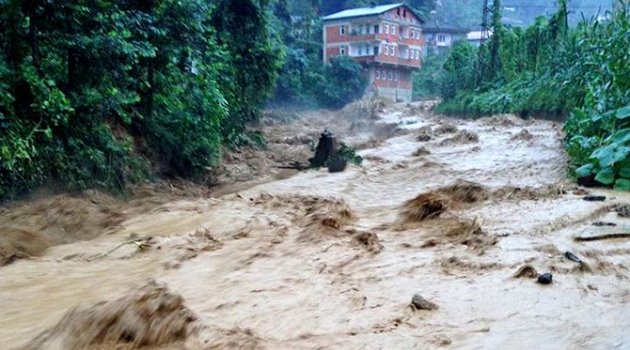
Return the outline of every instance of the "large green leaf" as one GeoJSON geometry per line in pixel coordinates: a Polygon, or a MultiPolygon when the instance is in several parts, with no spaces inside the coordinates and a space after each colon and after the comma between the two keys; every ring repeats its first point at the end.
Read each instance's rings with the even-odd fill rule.
{"type": "Polygon", "coordinates": [[[599,163],[600,166],[604,168],[613,166],[614,164],[625,160],[630,152],[630,147],[622,146],[613,143],[613,144],[600,148],[594,151],[591,156],[591,159],[596,159],[599,163]]]}
{"type": "Polygon", "coordinates": [[[618,179],[615,183],[615,184],[614,188],[617,190],[630,191],[630,180],[624,179],[618,179]]]}
{"type": "Polygon", "coordinates": [[[623,119],[630,118],[630,106],[626,106],[621,108],[616,111],[616,115],[617,119],[623,119]]]}
{"type": "Polygon", "coordinates": [[[623,178],[630,179],[630,164],[626,164],[620,168],[619,175],[619,176],[623,178]]]}
{"type": "Polygon", "coordinates": [[[607,185],[612,185],[615,181],[615,173],[613,169],[609,167],[608,167],[604,169],[600,171],[599,171],[595,178],[595,180],[602,184],[607,185]]]}
{"type": "Polygon", "coordinates": [[[624,144],[630,141],[630,128],[626,128],[624,129],[618,130],[612,137],[613,142],[620,144],[624,144]]]}
{"type": "Polygon", "coordinates": [[[588,176],[592,174],[594,169],[594,165],[590,163],[588,164],[586,164],[577,169],[576,170],[576,174],[581,177],[583,177],[588,176]]]}

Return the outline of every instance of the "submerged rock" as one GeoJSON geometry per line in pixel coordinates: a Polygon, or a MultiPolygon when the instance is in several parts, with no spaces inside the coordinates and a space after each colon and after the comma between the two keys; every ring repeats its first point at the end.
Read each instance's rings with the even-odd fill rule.
{"type": "Polygon", "coordinates": [[[534,278],[538,276],[536,269],[532,266],[528,264],[521,266],[514,274],[513,277],[516,278],[524,278],[522,277],[530,278],[534,278]]]}
{"type": "Polygon", "coordinates": [[[544,273],[540,275],[539,274],[537,281],[539,283],[545,285],[551,284],[552,282],[552,274],[550,273],[544,273]]]}
{"type": "Polygon", "coordinates": [[[412,306],[416,308],[418,310],[433,310],[438,309],[438,305],[434,303],[427,300],[419,294],[415,294],[412,299],[412,306]]]}

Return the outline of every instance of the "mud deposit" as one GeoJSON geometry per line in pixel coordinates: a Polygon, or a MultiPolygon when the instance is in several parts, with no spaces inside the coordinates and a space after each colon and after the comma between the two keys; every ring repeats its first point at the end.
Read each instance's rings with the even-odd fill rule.
{"type": "Polygon", "coordinates": [[[630,232],[627,194],[602,190],[584,190],[566,181],[561,127],[549,121],[523,121],[510,115],[470,121],[443,119],[415,105],[375,106],[355,105],[338,112],[265,123],[263,131],[270,141],[269,149],[242,153],[226,163],[219,190],[175,196],[160,188],[148,189],[127,202],[92,193],[77,197],[57,196],[15,204],[0,209],[0,248],[5,266],[0,267],[0,342],[3,349],[421,349],[433,348],[588,349],[630,348],[630,239],[617,234],[630,232]],[[276,164],[308,156],[308,144],[327,124],[348,143],[360,146],[365,165],[334,174],[321,170],[278,172],[259,178],[276,164]],[[553,273],[553,284],[537,284],[537,274],[553,273]],[[607,196],[604,202],[583,201],[585,193],[607,196]],[[569,251],[580,263],[565,257],[569,251]],[[615,239],[587,239],[583,237],[611,237],[615,239]],[[596,221],[616,224],[595,226],[596,221]]]}

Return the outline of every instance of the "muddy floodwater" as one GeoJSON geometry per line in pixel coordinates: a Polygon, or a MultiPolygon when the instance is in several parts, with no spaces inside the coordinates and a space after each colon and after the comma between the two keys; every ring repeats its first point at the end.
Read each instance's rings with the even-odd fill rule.
{"type": "MultiPolygon", "coordinates": [[[[630,239],[618,234],[630,232],[630,219],[623,209],[630,199],[626,193],[581,188],[567,180],[561,123],[503,116],[473,120],[444,119],[413,106],[395,105],[380,111],[373,124],[396,125],[396,130],[375,140],[368,134],[330,128],[351,144],[361,144],[362,166],[350,166],[342,173],[329,173],[326,169],[288,172],[193,196],[154,201],[150,195],[124,203],[93,193],[78,198],[60,195],[12,205],[0,211],[0,229],[42,246],[27,255],[19,245],[0,271],[0,347],[4,349],[231,349],[420,349],[437,348],[488,349],[630,349],[630,239]],[[425,311],[411,306],[412,296],[419,294],[438,308],[425,311]],[[541,272],[553,274],[552,284],[536,283],[541,272]],[[586,194],[606,195],[606,201],[584,201],[586,194]],[[569,251],[582,262],[566,258],[569,251]]],[[[300,131],[302,121],[292,121],[272,127],[288,134],[300,131]]],[[[296,139],[270,145],[293,150],[296,139]]]]}

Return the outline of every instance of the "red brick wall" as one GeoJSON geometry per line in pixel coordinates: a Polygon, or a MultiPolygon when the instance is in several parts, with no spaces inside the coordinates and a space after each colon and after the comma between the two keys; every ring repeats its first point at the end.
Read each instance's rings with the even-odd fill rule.
{"type": "Polygon", "coordinates": [[[405,89],[412,89],[411,75],[410,71],[405,69],[401,69],[380,67],[374,67],[373,70],[372,75],[374,79],[374,84],[378,87],[394,88],[405,89]],[[389,75],[390,71],[393,74],[394,80],[389,80],[389,75]],[[376,77],[376,71],[380,71],[380,77],[378,80],[376,77]],[[398,81],[395,80],[395,75],[397,71],[399,75],[398,81]],[[383,72],[385,72],[385,79],[383,79],[383,72]]]}
{"type": "Polygon", "coordinates": [[[328,62],[330,58],[334,56],[338,56],[340,53],[340,48],[338,47],[327,47],[326,50],[326,62],[328,62]]]}
{"type": "Polygon", "coordinates": [[[335,43],[344,42],[348,41],[349,35],[347,26],[346,28],[346,34],[341,36],[340,31],[340,25],[331,25],[326,27],[326,42],[329,43],[335,43]]]}

